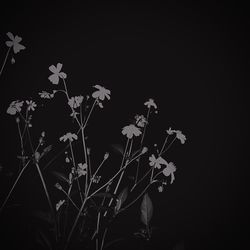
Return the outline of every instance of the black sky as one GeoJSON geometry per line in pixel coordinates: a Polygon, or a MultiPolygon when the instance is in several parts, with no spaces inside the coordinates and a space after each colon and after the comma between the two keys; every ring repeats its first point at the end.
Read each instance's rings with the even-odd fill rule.
{"type": "MultiPolygon", "coordinates": [[[[68,75],[68,84],[73,93],[85,93],[95,84],[103,84],[112,91],[112,98],[103,111],[99,114],[103,121],[97,133],[93,135],[93,140],[98,142],[99,138],[110,143],[122,140],[120,129],[137,113],[142,111],[144,101],[150,97],[154,98],[159,105],[159,114],[155,120],[159,128],[156,133],[151,134],[150,141],[160,140],[164,130],[171,126],[181,130],[186,134],[188,139],[186,144],[172,149],[173,159],[178,167],[176,182],[161,196],[154,192],[155,211],[155,224],[161,228],[155,240],[176,242],[184,239],[187,249],[225,249],[230,246],[234,249],[241,249],[247,233],[244,228],[248,221],[248,208],[247,202],[249,195],[247,185],[248,177],[247,150],[248,126],[247,119],[249,115],[247,85],[249,81],[249,41],[247,37],[249,30],[249,15],[243,0],[228,3],[211,1],[205,1],[201,4],[183,3],[179,1],[170,1],[164,5],[153,2],[98,2],[94,1],[90,4],[68,3],[45,3],[35,4],[19,3],[1,8],[1,40],[0,53],[2,62],[6,51],[5,42],[7,38],[5,34],[9,31],[22,37],[26,49],[15,56],[16,63],[12,65],[8,62],[0,80],[2,97],[1,112],[2,133],[4,144],[9,146],[14,143],[15,134],[9,131],[10,127],[14,129],[13,121],[6,115],[6,109],[12,100],[31,97],[38,98],[37,93],[50,88],[48,67],[59,62],[63,63],[63,69],[68,75]],[[101,128],[108,132],[103,133],[101,128]]],[[[13,150],[5,146],[3,160],[6,165],[13,150]]],[[[38,131],[43,127],[37,117],[37,121],[38,131]]],[[[47,115],[51,117],[55,116],[53,108],[47,115]]]]}

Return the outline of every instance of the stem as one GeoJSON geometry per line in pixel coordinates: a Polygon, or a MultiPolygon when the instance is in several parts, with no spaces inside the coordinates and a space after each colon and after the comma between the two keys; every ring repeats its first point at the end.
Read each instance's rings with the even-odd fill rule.
{"type": "Polygon", "coordinates": [[[100,250],[104,249],[103,248],[104,242],[108,229],[109,228],[105,228],[105,229],[102,239],[101,246],[100,250]]]}
{"type": "Polygon", "coordinates": [[[12,187],[4,201],[4,202],[1,207],[0,209],[0,213],[1,213],[8,200],[10,197],[10,196],[12,193],[17,183],[21,177],[24,171],[27,167],[30,162],[30,160],[29,160],[19,173],[12,187]]]}
{"type": "Polygon", "coordinates": [[[175,135],[175,137],[165,150],[160,154],[159,155],[159,156],[165,153],[171,146],[176,139],[177,137],[175,135]]]}
{"type": "MultiPolygon", "coordinates": [[[[147,125],[149,119],[150,111],[150,107],[149,107],[147,112],[147,116],[146,119],[147,123],[145,125],[145,127],[144,127],[142,136],[140,144],[140,149],[142,149],[142,147],[145,136],[147,125]]],[[[140,158],[139,158],[137,163],[136,172],[135,181],[134,185],[136,185],[138,179],[139,171],[140,162],[140,158]]]]}
{"type": "Polygon", "coordinates": [[[3,64],[0,71],[0,76],[1,76],[6,63],[9,53],[11,49],[11,47],[9,47],[6,54],[3,64]]]}
{"type": "MultiPolygon", "coordinates": [[[[126,157],[128,145],[129,145],[129,141],[130,141],[128,137],[125,149],[123,156],[123,158],[121,164],[120,169],[123,167],[124,161],[126,157]]],[[[118,181],[114,191],[114,194],[116,194],[119,187],[119,186],[124,174],[125,168],[124,169],[121,174],[118,181]]],[[[109,201],[108,207],[110,207],[113,201],[113,198],[111,198],[110,203],[109,201]]],[[[107,214],[107,211],[105,211],[104,216],[108,215],[107,214]]],[[[132,147],[131,145],[130,149],[131,151],[131,147],[132,147]]],[[[125,167],[127,165],[126,163],[125,167]]]]}
{"type": "Polygon", "coordinates": [[[169,135],[170,134],[168,134],[165,139],[163,145],[159,154],[160,156],[162,154],[165,146],[167,142],[169,135]]]}
{"type": "Polygon", "coordinates": [[[96,98],[93,104],[89,113],[83,126],[83,130],[87,125],[88,121],[94,108],[98,98],[96,98]]]}
{"type": "Polygon", "coordinates": [[[39,166],[37,162],[35,164],[41,180],[46,196],[50,207],[52,213],[55,221],[55,230],[56,242],[57,240],[57,232],[58,234],[57,226],[57,222],[55,212],[53,208],[52,204],[47,188],[42,174],[39,166]]]}
{"type": "MultiPolygon", "coordinates": [[[[71,141],[68,143],[70,144],[70,148],[72,157],[73,163],[74,168],[76,169],[75,158],[74,157],[72,145],[71,141]]],[[[83,202],[83,199],[81,189],[78,178],[75,180],[77,180],[77,184],[79,193],[80,194],[81,202],[83,202]]]]}

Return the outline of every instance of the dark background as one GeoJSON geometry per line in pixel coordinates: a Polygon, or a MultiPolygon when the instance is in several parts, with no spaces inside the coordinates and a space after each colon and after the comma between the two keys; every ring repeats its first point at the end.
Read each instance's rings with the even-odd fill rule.
{"type": "MultiPolygon", "coordinates": [[[[179,1],[171,1],[161,4],[154,2],[100,2],[92,1],[91,4],[70,3],[66,4],[59,2],[49,4],[44,2],[32,4],[22,3],[14,3],[1,8],[1,38],[0,55],[3,62],[7,48],[4,43],[8,39],[5,34],[9,31],[22,37],[26,49],[15,56],[16,63],[11,65],[9,60],[0,79],[1,87],[1,134],[3,147],[1,160],[6,172],[15,171],[13,166],[8,166],[17,150],[15,123],[5,112],[9,104],[14,99],[38,98],[37,92],[52,89],[48,79],[49,74],[48,67],[59,62],[63,63],[63,71],[68,74],[67,83],[72,95],[92,91],[91,86],[95,84],[103,85],[112,91],[111,101],[106,103],[104,109],[96,113],[96,122],[101,120],[92,136],[94,145],[96,142],[104,153],[112,142],[125,142],[119,130],[136,114],[143,112],[143,102],[150,97],[154,98],[159,107],[159,114],[154,117],[157,129],[148,135],[151,143],[162,143],[164,132],[169,126],[182,130],[187,137],[186,145],[177,144],[170,150],[171,161],[175,162],[178,168],[175,183],[162,194],[152,189],[152,198],[155,210],[152,222],[158,228],[152,241],[152,250],[159,244],[159,250],[174,246],[178,242],[184,242],[186,249],[241,249],[247,240],[249,223],[248,206],[249,193],[247,188],[248,170],[247,152],[248,130],[247,86],[249,78],[249,41],[247,37],[249,29],[249,15],[244,1],[221,2],[205,1],[201,4],[184,3],[179,1]]],[[[40,111],[43,115],[41,119],[34,115],[34,132],[38,133],[46,127],[50,132],[52,138],[57,138],[62,135],[60,115],[65,111],[62,106],[49,105],[50,112],[40,111]],[[58,123],[52,121],[56,116],[58,123]]],[[[21,183],[18,192],[23,189],[27,196],[34,191],[21,183]]],[[[121,224],[123,229],[131,227],[131,219],[126,218],[121,224]]],[[[8,225],[11,232],[15,227],[14,218],[8,225]]],[[[7,190],[14,179],[10,179],[3,185],[7,190]]]]}

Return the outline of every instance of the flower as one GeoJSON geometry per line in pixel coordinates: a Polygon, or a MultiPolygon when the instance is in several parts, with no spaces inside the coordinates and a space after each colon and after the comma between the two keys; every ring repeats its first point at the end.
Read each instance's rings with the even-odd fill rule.
{"type": "Polygon", "coordinates": [[[19,52],[21,51],[19,50],[24,50],[25,48],[26,47],[20,44],[20,43],[22,39],[21,37],[17,36],[13,37],[15,36],[10,32],[8,32],[7,35],[11,41],[6,41],[6,45],[9,47],[13,47],[13,50],[15,54],[19,52]]]}
{"type": "Polygon", "coordinates": [[[68,133],[59,138],[59,140],[65,142],[67,140],[69,140],[71,143],[74,139],[77,140],[78,138],[78,136],[77,135],[73,133],[73,134],[69,132],[68,133]]]}
{"type": "Polygon", "coordinates": [[[147,123],[147,122],[146,118],[142,115],[137,115],[135,116],[136,124],[138,127],[144,127],[147,123]]]}
{"type": "Polygon", "coordinates": [[[122,134],[128,136],[126,137],[130,139],[134,136],[132,135],[138,136],[142,133],[141,132],[139,128],[132,124],[129,125],[124,127],[122,131],[122,134]]]}
{"type": "Polygon", "coordinates": [[[156,168],[161,169],[161,165],[166,165],[168,164],[166,160],[161,157],[156,158],[154,154],[152,154],[149,158],[150,163],[149,164],[150,166],[154,166],[156,168]]]}
{"type": "Polygon", "coordinates": [[[98,184],[101,178],[101,176],[96,176],[96,175],[92,177],[92,179],[93,183],[94,183],[98,184]]]}
{"type": "Polygon", "coordinates": [[[23,105],[23,101],[15,100],[17,101],[12,101],[9,106],[7,110],[7,113],[11,115],[15,115],[17,111],[18,112],[21,112],[21,108],[23,105]]]}
{"type": "Polygon", "coordinates": [[[170,135],[174,134],[174,133],[176,134],[176,138],[180,140],[182,144],[184,144],[186,140],[186,136],[179,130],[173,130],[170,128],[167,130],[165,131],[170,135]]]}
{"type": "Polygon", "coordinates": [[[170,126],[168,130],[166,130],[166,131],[168,135],[171,135],[177,131],[171,129],[171,128],[170,126]]]}
{"type": "Polygon", "coordinates": [[[51,93],[44,91],[41,92],[37,94],[39,94],[41,98],[50,99],[54,97],[54,93],[51,94],[51,93]]]}
{"type": "Polygon", "coordinates": [[[182,145],[183,144],[184,144],[186,140],[186,136],[183,134],[182,133],[180,130],[177,130],[176,133],[176,138],[180,140],[182,145]]]}
{"type": "Polygon", "coordinates": [[[167,176],[171,175],[171,181],[170,183],[172,184],[175,178],[174,173],[176,170],[176,169],[175,165],[171,162],[169,163],[168,163],[166,168],[163,169],[163,173],[166,177],[167,176]]]}
{"type": "Polygon", "coordinates": [[[97,89],[99,89],[93,93],[92,96],[93,98],[97,98],[101,100],[104,100],[106,97],[109,101],[110,99],[110,97],[111,91],[99,85],[94,85],[96,86],[92,86],[97,89]]]}
{"type": "Polygon", "coordinates": [[[159,192],[163,192],[164,189],[162,185],[160,186],[158,186],[158,190],[159,192]]]}
{"type": "Polygon", "coordinates": [[[58,211],[63,204],[64,204],[65,200],[60,200],[56,205],[56,211],[58,211]]]}
{"type": "Polygon", "coordinates": [[[86,175],[87,171],[87,165],[88,164],[84,163],[85,164],[79,163],[77,169],[78,177],[83,176],[81,175],[86,175]]]}
{"type": "Polygon", "coordinates": [[[29,112],[30,110],[34,111],[35,109],[35,107],[37,107],[36,103],[31,100],[30,101],[26,100],[26,104],[29,106],[27,108],[29,112]]]}
{"type": "Polygon", "coordinates": [[[157,105],[155,104],[154,99],[151,98],[146,102],[145,101],[144,105],[147,106],[147,108],[150,108],[151,106],[155,108],[156,109],[157,109],[157,105]]]}
{"type": "Polygon", "coordinates": [[[83,96],[77,96],[75,97],[71,97],[68,102],[68,104],[71,108],[75,108],[79,107],[83,100],[83,96]]]}
{"type": "Polygon", "coordinates": [[[67,76],[64,72],[60,72],[62,68],[63,65],[61,63],[57,63],[57,66],[56,67],[53,65],[50,66],[49,69],[53,74],[48,77],[48,78],[52,83],[53,84],[57,85],[59,82],[59,78],[65,79],[67,76]]]}

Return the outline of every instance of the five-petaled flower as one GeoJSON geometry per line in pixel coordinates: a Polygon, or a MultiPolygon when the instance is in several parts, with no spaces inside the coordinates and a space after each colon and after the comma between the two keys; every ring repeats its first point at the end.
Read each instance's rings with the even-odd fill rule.
{"type": "Polygon", "coordinates": [[[56,205],[56,210],[57,212],[60,208],[65,202],[65,200],[60,200],[56,205]]]}
{"type": "Polygon", "coordinates": [[[176,134],[176,138],[180,140],[182,144],[184,144],[186,140],[186,136],[179,130],[172,130],[171,127],[167,130],[166,131],[168,135],[171,135],[175,133],[176,134]]]}
{"type": "Polygon", "coordinates": [[[98,90],[94,92],[93,92],[92,96],[93,98],[97,98],[101,100],[104,100],[106,97],[109,101],[110,99],[110,97],[111,91],[99,85],[94,85],[96,86],[92,86],[98,90]]]}
{"type": "Polygon", "coordinates": [[[15,100],[17,101],[12,101],[9,106],[7,110],[7,113],[11,115],[15,115],[17,112],[21,112],[21,108],[23,105],[23,101],[15,100]]]}
{"type": "Polygon", "coordinates": [[[30,101],[26,100],[27,108],[28,111],[32,110],[33,112],[35,109],[36,106],[37,108],[37,104],[31,100],[30,101]]]}
{"type": "Polygon", "coordinates": [[[69,132],[68,133],[59,138],[59,140],[65,142],[67,140],[69,140],[71,143],[73,140],[77,140],[78,138],[78,136],[77,135],[73,133],[73,134],[69,132]]]}
{"type": "Polygon", "coordinates": [[[83,96],[77,96],[75,97],[71,97],[68,101],[68,105],[72,108],[78,108],[81,104],[83,100],[83,96]]]}
{"type": "Polygon", "coordinates": [[[155,108],[156,109],[157,109],[157,105],[155,104],[154,99],[151,98],[146,102],[145,101],[144,105],[147,106],[147,108],[150,108],[151,106],[155,108]]]}
{"type": "Polygon", "coordinates": [[[167,163],[168,164],[166,160],[161,157],[156,158],[154,154],[152,154],[149,158],[150,163],[148,164],[151,166],[153,166],[158,169],[161,169],[161,165],[166,165],[167,167],[167,163]]]}
{"type": "Polygon", "coordinates": [[[134,125],[135,124],[131,124],[127,126],[125,126],[122,130],[122,134],[128,136],[126,137],[130,139],[134,136],[138,136],[142,133],[139,128],[134,125]]]}
{"type": "Polygon", "coordinates": [[[57,85],[59,82],[59,78],[65,79],[67,76],[64,72],[60,72],[62,68],[63,65],[61,63],[57,63],[57,66],[56,67],[53,65],[50,66],[49,69],[53,74],[48,77],[48,78],[52,83],[53,84],[57,85]]]}
{"type": "Polygon", "coordinates": [[[83,176],[81,175],[86,175],[87,171],[87,165],[88,164],[84,163],[85,164],[79,163],[77,169],[78,177],[83,176]]]}
{"type": "Polygon", "coordinates": [[[10,32],[8,32],[7,35],[11,41],[6,41],[6,45],[11,48],[12,46],[13,48],[13,50],[15,54],[19,52],[21,51],[19,50],[24,50],[25,48],[26,47],[20,44],[20,43],[22,39],[21,37],[17,36],[13,37],[15,36],[10,32]]]}
{"type": "Polygon", "coordinates": [[[174,173],[176,170],[176,169],[175,165],[171,162],[167,164],[166,168],[164,168],[162,173],[166,176],[169,177],[167,176],[171,175],[171,183],[170,181],[171,185],[175,179],[174,173]]]}

